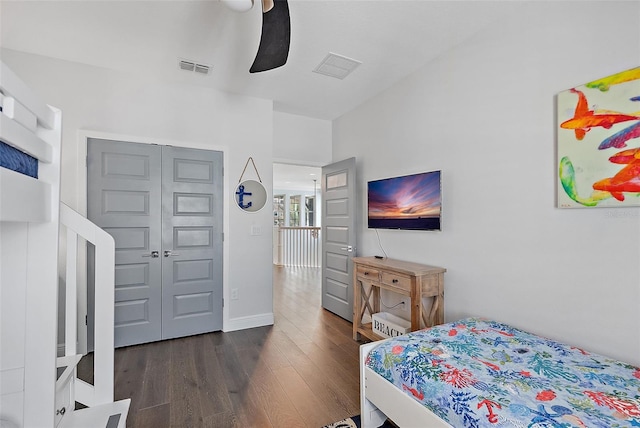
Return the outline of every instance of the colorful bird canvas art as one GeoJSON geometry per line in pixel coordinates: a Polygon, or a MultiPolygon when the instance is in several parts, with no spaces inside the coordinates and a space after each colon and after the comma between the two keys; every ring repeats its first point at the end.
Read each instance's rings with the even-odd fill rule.
{"type": "Polygon", "coordinates": [[[559,208],[630,206],[640,206],[640,66],[569,89],[557,95],[558,128],[557,133],[558,167],[558,179],[557,204],[559,208]]]}

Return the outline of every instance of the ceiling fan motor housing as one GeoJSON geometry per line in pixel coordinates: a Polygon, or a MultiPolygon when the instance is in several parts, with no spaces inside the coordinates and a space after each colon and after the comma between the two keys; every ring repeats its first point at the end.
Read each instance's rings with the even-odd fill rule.
{"type": "Polygon", "coordinates": [[[228,8],[236,12],[246,12],[252,9],[254,3],[253,0],[221,0],[228,8]]]}

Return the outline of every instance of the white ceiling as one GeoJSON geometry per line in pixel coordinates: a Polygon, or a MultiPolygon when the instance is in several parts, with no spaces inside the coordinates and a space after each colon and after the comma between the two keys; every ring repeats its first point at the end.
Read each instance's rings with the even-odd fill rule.
{"type": "Polygon", "coordinates": [[[274,190],[286,190],[312,192],[315,190],[319,193],[321,184],[320,180],[321,176],[321,168],[316,167],[292,165],[288,164],[273,163],[273,186],[274,190]]]}
{"type": "MultiPolygon", "coordinates": [[[[235,93],[273,100],[275,110],[322,119],[333,119],[343,114],[412,73],[428,62],[507,14],[510,8],[506,1],[354,0],[289,0],[292,33],[289,57],[286,66],[255,75],[248,72],[256,53],[259,42],[262,16],[259,0],[248,13],[233,12],[218,0],[198,1],[185,0],[169,1],[74,0],[12,1],[0,0],[0,43],[2,47],[182,83],[210,87],[235,93]],[[331,52],[363,62],[352,74],[341,80],[318,74],[311,71],[331,52]],[[204,75],[178,70],[178,58],[213,66],[211,75],[204,75]]],[[[280,164],[274,164],[274,189],[313,191],[313,173],[319,181],[320,169],[280,164]]]]}
{"type": "Polygon", "coordinates": [[[248,73],[260,39],[261,13],[259,2],[247,13],[234,12],[216,0],[202,1],[134,1],[100,0],[66,1],[47,0],[43,1],[0,1],[0,42],[3,47],[97,66],[143,74],[157,78],[197,85],[273,100],[275,110],[324,119],[334,119],[415,71],[423,65],[506,14],[512,1],[427,1],[289,0],[292,33],[289,60],[283,68],[257,74],[248,73]],[[363,62],[351,75],[341,80],[311,72],[330,51],[363,62]],[[205,76],[178,70],[178,57],[213,66],[212,74],[205,76]]]}

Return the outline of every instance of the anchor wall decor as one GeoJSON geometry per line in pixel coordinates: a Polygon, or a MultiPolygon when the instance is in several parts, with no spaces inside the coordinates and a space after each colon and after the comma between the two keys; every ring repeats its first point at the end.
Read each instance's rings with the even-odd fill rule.
{"type": "Polygon", "coordinates": [[[239,208],[246,212],[256,212],[260,210],[265,206],[267,199],[267,193],[254,162],[251,156],[249,157],[246,163],[236,188],[234,196],[236,204],[239,208]],[[244,174],[249,163],[250,160],[256,173],[259,181],[249,179],[242,181],[244,174]]]}

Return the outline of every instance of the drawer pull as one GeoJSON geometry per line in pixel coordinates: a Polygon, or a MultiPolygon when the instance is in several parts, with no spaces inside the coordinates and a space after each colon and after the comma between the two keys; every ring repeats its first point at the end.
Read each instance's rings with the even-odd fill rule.
{"type": "Polygon", "coordinates": [[[398,279],[394,279],[393,278],[392,283],[396,284],[394,283],[398,283],[398,279]]]}
{"type": "Polygon", "coordinates": [[[370,275],[368,274],[370,273],[365,271],[364,274],[366,276],[370,275]]]}

